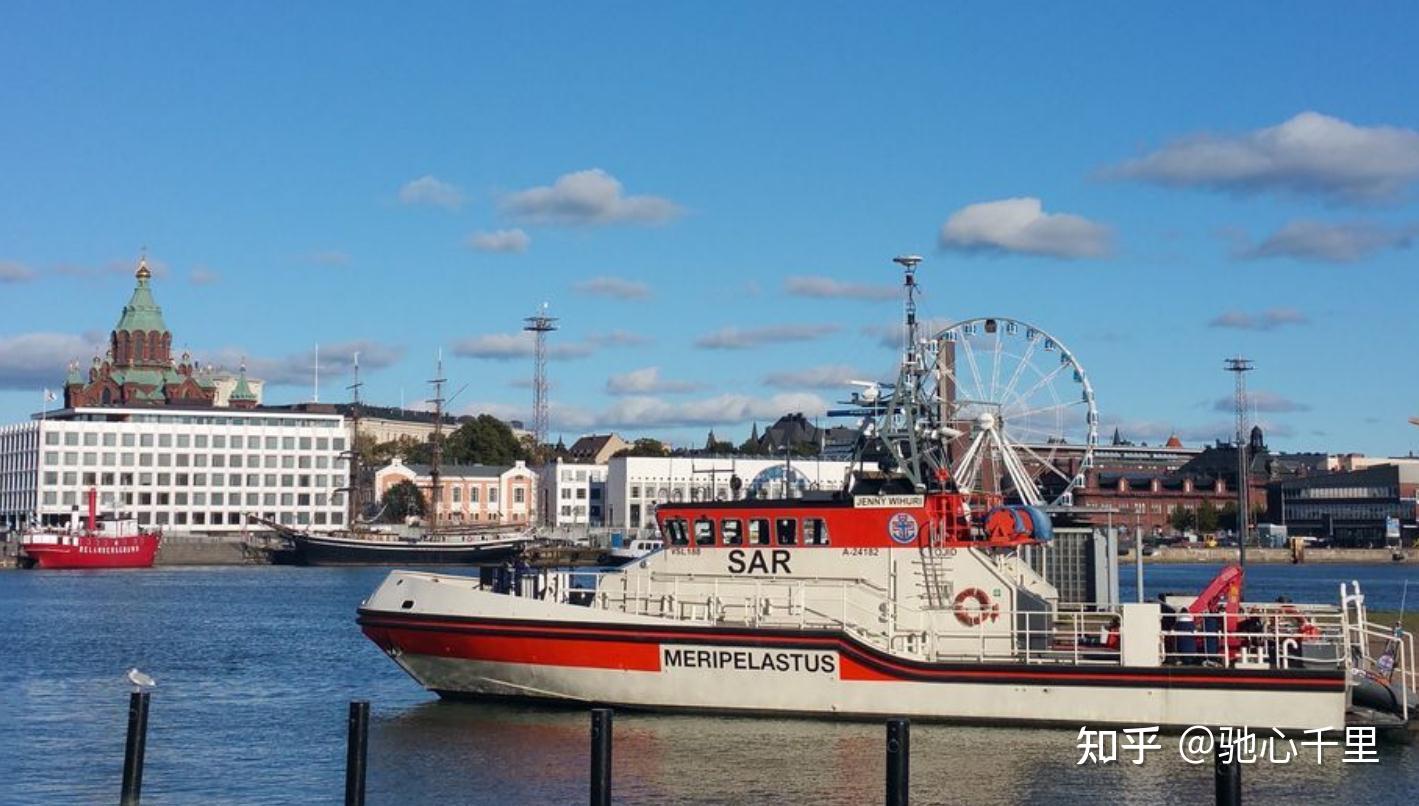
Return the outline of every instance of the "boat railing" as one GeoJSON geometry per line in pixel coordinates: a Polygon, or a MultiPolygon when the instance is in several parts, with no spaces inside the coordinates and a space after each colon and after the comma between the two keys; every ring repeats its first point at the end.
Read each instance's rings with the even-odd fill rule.
{"type": "Polygon", "coordinates": [[[1388,628],[1370,622],[1364,596],[1357,581],[1340,584],[1341,612],[1345,624],[1346,654],[1352,671],[1393,689],[1397,678],[1397,700],[1404,719],[1408,720],[1411,707],[1419,705],[1410,701],[1411,693],[1419,690],[1419,669],[1415,668],[1415,645],[1413,635],[1404,629],[1401,621],[1388,628]]]}
{"type": "MultiPolygon", "coordinates": [[[[1002,610],[973,624],[954,609],[924,608],[892,599],[888,590],[865,580],[842,578],[745,578],[737,575],[611,574],[601,584],[579,590],[567,584],[553,584],[548,590],[553,599],[580,592],[584,604],[625,613],[701,623],[841,631],[883,651],[921,659],[1122,665],[1121,607],[1105,605],[1052,611],[1002,610]]],[[[1156,662],[1166,665],[1203,665],[1246,668],[1339,667],[1346,663],[1349,630],[1343,609],[1313,605],[1247,604],[1236,614],[1163,612],[1157,630],[1156,662]]],[[[1396,650],[1401,674],[1411,675],[1412,641],[1396,650]]],[[[553,572],[589,576],[590,572],[553,572]]]]}

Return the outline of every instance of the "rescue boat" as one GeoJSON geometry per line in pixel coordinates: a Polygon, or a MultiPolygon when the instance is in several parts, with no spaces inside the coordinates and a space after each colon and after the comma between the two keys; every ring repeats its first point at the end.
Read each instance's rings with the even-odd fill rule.
{"type": "Polygon", "coordinates": [[[444,697],[507,697],[661,710],[864,718],[895,716],[986,723],[1167,726],[1234,725],[1288,729],[1339,729],[1345,725],[1409,726],[1418,700],[1412,636],[1369,623],[1359,585],[1341,585],[1338,605],[1245,602],[1243,569],[1229,567],[1200,594],[1138,604],[1062,602],[1057,588],[1026,559],[1052,541],[1051,519],[1044,509],[956,485],[943,458],[941,401],[929,396],[915,348],[913,257],[907,257],[907,351],[891,395],[874,396],[865,410],[855,467],[838,490],[769,499],[661,503],[654,515],[663,548],[602,574],[546,568],[477,578],[394,570],[357,610],[361,630],[418,683],[444,697]],[[869,447],[880,457],[867,469],[869,447]]]}

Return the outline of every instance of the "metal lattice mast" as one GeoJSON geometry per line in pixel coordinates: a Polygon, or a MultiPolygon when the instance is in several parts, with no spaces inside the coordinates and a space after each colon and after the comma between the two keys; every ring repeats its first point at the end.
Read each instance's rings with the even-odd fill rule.
{"type": "Polygon", "coordinates": [[[1225,360],[1225,370],[1235,374],[1236,383],[1235,394],[1235,406],[1236,428],[1235,442],[1237,450],[1237,487],[1238,505],[1237,524],[1239,555],[1239,564],[1245,565],[1245,545],[1248,532],[1249,510],[1249,474],[1248,447],[1249,441],[1246,426],[1246,417],[1247,411],[1245,374],[1255,368],[1253,362],[1239,355],[1225,360]]]}
{"type": "Polygon", "coordinates": [[[348,468],[349,478],[346,492],[347,514],[347,528],[353,531],[362,508],[362,503],[360,494],[363,469],[360,461],[359,448],[359,427],[361,400],[360,391],[363,385],[359,373],[359,351],[353,354],[353,381],[347,388],[352,394],[350,413],[351,421],[351,436],[348,457],[348,468]]]}
{"type": "Polygon", "coordinates": [[[533,333],[535,338],[533,390],[534,395],[533,408],[533,432],[537,445],[546,444],[549,425],[548,402],[548,387],[546,369],[546,334],[557,329],[556,318],[547,315],[548,304],[544,302],[538,313],[525,319],[526,324],[523,329],[533,333]]]}

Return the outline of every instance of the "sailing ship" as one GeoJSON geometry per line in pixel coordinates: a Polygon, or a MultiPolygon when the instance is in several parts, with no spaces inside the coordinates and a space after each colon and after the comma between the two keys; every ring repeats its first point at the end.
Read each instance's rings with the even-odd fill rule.
{"type": "Polygon", "coordinates": [[[280,564],[317,565],[435,566],[496,564],[509,561],[538,539],[531,530],[496,527],[446,528],[439,523],[444,414],[442,358],[437,362],[437,377],[430,381],[434,389],[434,431],[431,443],[431,462],[428,512],[421,527],[362,523],[363,505],[362,464],[358,447],[360,408],[359,356],[355,355],[352,392],[350,445],[344,456],[349,466],[349,483],[339,491],[346,495],[348,529],[324,534],[297,529],[249,514],[247,518],[274,531],[281,542],[267,551],[272,562],[280,564]]]}
{"type": "Polygon", "coordinates": [[[69,529],[35,528],[20,535],[20,560],[23,565],[47,569],[149,568],[153,565],[161,540],[159,533],[140,529],[135,519],[116,516],[99,516],[97,509],[97,489],[90,489],[88,493],[88,512],[82,526],[75,520],[69,529]]]}

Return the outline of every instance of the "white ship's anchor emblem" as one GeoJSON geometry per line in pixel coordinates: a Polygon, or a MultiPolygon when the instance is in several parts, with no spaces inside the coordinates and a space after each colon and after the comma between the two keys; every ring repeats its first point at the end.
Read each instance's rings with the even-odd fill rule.
{"type": "Polygon", "coordinates": [[[889,520],[888,529],[889,535],[895,542],[906,544],[914,542],[918,534],[918,525],[916,519],[908,513],[898,512],[889,520]]]}

